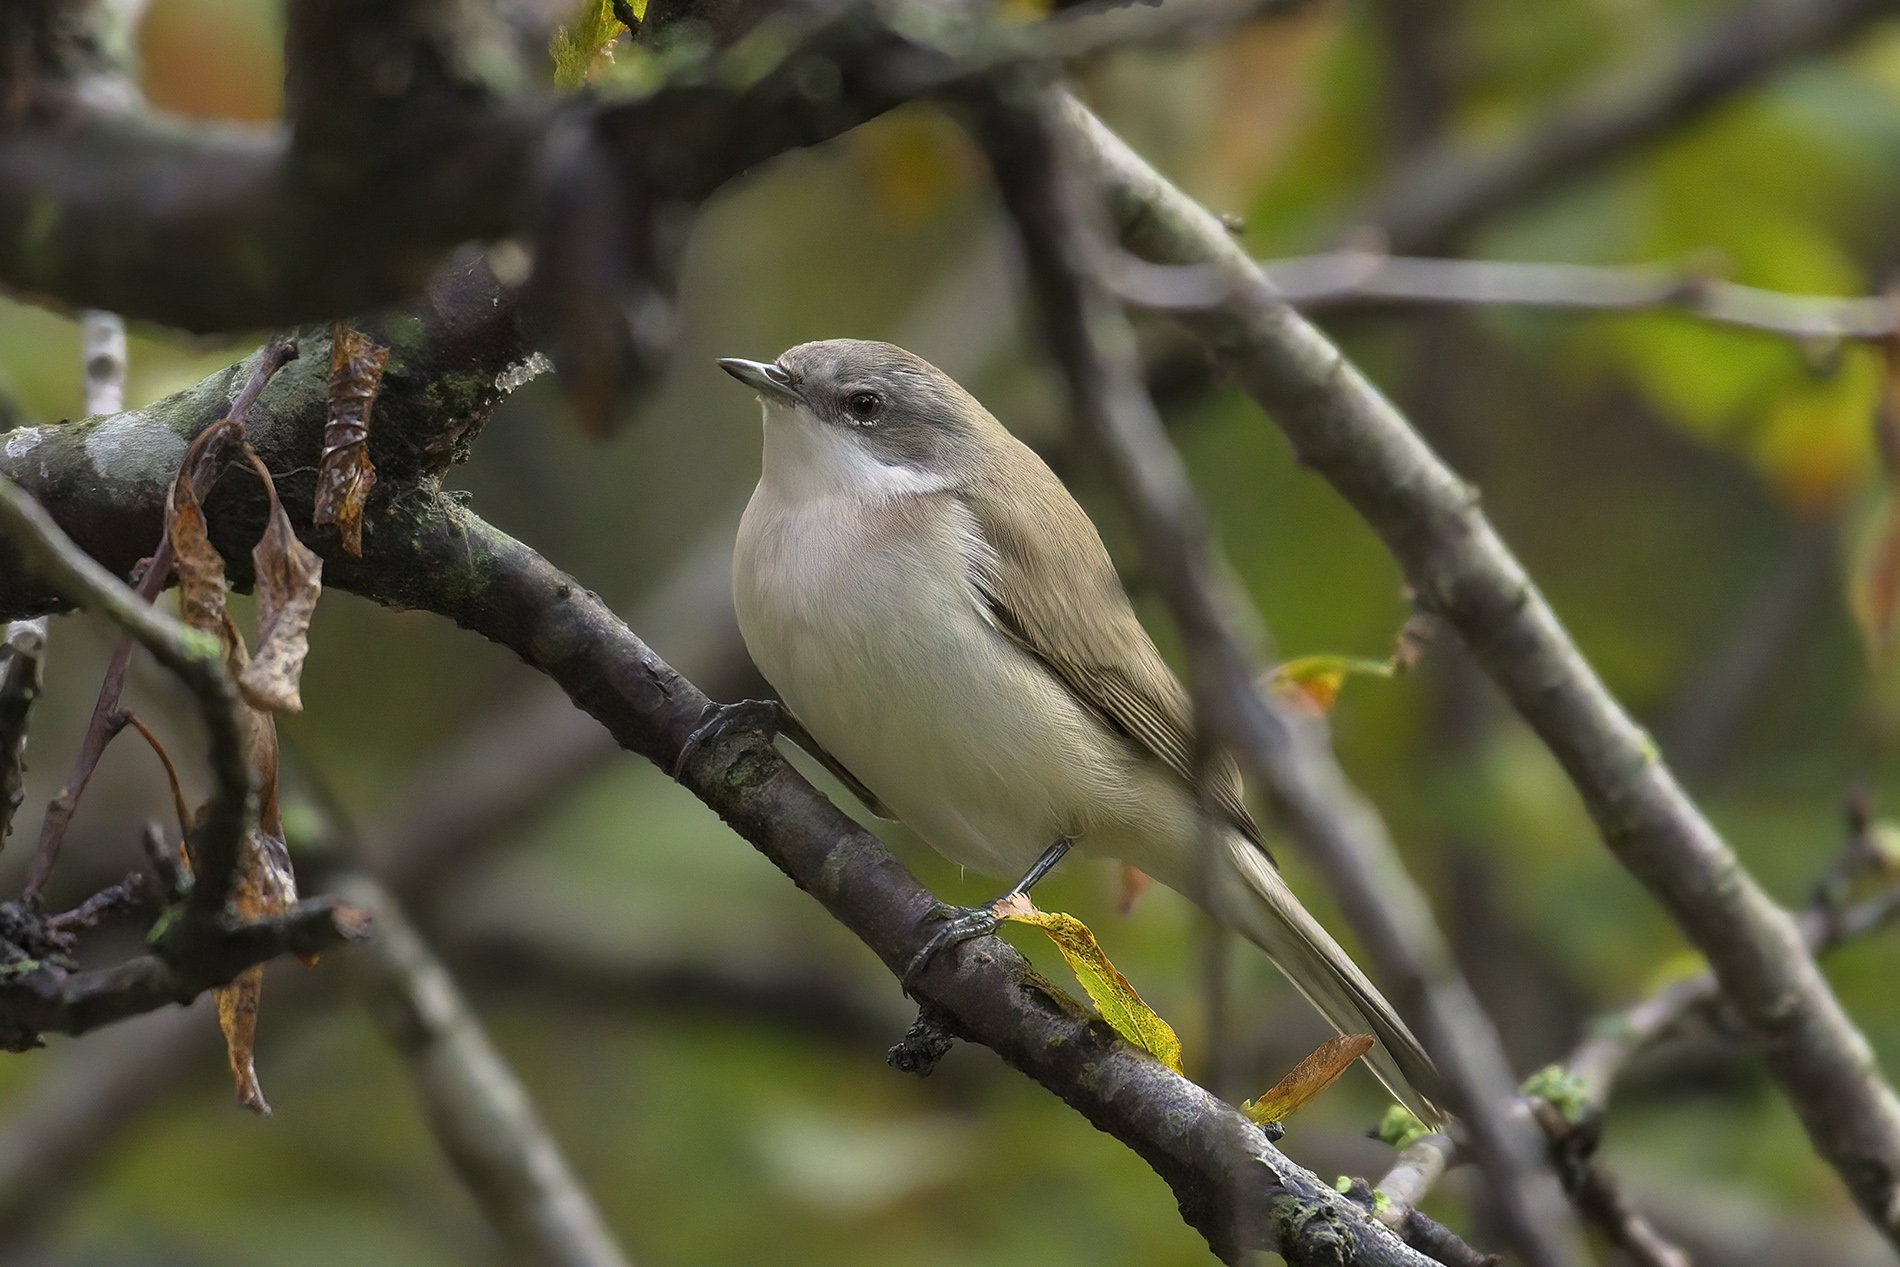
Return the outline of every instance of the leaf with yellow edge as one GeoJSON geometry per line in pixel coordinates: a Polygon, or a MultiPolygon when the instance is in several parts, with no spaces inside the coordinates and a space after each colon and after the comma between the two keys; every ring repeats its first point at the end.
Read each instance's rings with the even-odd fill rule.
{"type": "Polygon", "coordinates": [[[1122,1036],[1153,1055],[1177,1073],[1182,1071],[1182,1047],[1173,1029],[1144,1003],[1123,974],[1109,961],[1090,930],[1079,920],[1067,914],[1039,911],[1023,893],[996,903],[992,912],[1000,919],[1033,925],[1053,940],[1105,1021],[1122,1036]]]}
{"type": "MultiPolygon", "coordinates": [[[[612,0],[579,0],[570,20],[557,29],[550,41],[549,50],[554,62],[554,84],[560,91],[572,91],[584,85],[613,60],[611,46],[625,28],[614,13],[612,0]]],[[[644,18],[646,0],[630,0],[630,8],[636,18],[644,18]]]]}
{"type": "Polygon", "coordinates": [[[1286,661],[1272,671],[1269,682],[1284,698],[1316,715],[1324,715],[1330,711],[1347,676],[1360,675],[1390,678],[1397,672],[1393,662],[1338,655],[1310,655],[1286,661]]]}
{"type": "Polygon", "coordinates": [[[1272,1088],[1256,1100],[1244,1101],[1239,1107],[1242,1113],[1257,1124],[1282,1121],[1296,1112],[1329,1086],[1357,1059],[1366,1053],[1375,1043],[1371,1035],[1336,1035],[1300,1062],[1272,1088]]]}

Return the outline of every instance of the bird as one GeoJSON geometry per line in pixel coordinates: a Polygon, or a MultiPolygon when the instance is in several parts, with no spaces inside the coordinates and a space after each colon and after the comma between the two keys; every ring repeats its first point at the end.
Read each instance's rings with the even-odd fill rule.
{"type": "MultiPolygon", "coordinates": [[[[771,362],[724,358],[718,365],[756,393],[763,410],[762,474],[741,519],[733,557],[733,598],[740,631],[755,665],[774,690],[780,729],[836,773],[876,814],[901,821],[949,860],[990,877],[1022,876],[1009,894],[1023,893],[1068,852],[1119,860],[1193,899],[1260,948],[1335,1029],[1376,1038],[1364,1060],[1392,1094],[1427,1122],[1439,1120],[1440,1081],[1430,1059],[1397,1012],[1285,883],[1243,801],[1239,769],[1223,757],[1203,777],[1211,813],[1198,793],[1190,698],[1138,619],[1096,527],[1048,465],[945,372],[892,343],[835,338],[796,345],[771,362]]],[[[997,927],[989,908],[940,908],[944,921],[906,978],[944,945],[997,927]]]]}

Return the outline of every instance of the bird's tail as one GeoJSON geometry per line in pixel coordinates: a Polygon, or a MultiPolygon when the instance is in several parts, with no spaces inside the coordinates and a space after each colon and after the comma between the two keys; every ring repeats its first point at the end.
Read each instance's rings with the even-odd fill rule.
{"type": "Polygon", "coordinates": [[[1326,930],[1300,904],[1263,850],[1235,832],[1219,845],[1215,906],[1218,917],[1264,950],[1302,995],[1341,1033],[1370,1033],[1377,1042],[1363,1057],[1370,1069],[1398,1100],[1428,1124],[1439,1124],[1444,1115],[1433,1101],[1442,1098],[1441,1081],[1431,1059],[1394,1009],[1326,930]]]}

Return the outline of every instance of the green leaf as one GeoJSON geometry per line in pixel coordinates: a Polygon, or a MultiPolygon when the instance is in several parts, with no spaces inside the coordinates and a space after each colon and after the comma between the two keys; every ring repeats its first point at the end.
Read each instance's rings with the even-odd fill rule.
{"type": "MultiPolygon", "coordinates": [[[[584,85],[613,60],[611,46],[624,29],[613,12],[611,0],[580,0],[569,21],[557,29],[550,41],[550,53],[555,64],[554,83],[560,91],[572,91],[584,85]]],[[[647,0],[629,0],[635,17],[644,17],[647,0]]]]}
{"type": "Polygon", "coordinates": [[[1126,1039],[1154,1055],[1175,1072],[1182,1072],[1182,1047],[1173,1029],[1144,1003],[1128,981],[1107,958],[1089,929],[1070,914],[1037,911],[1026,895],[1019,895],[992,908],[1000,919],[1029,924],[1042,930],[1057,946],[1105,1021],[1126,1039]]]}
{"type": "Polygon", "coordinates": [[[1377,1133],[1379,1139],[1397,1149],[1402,1150],[1433,1132],[1433,1128],[1427,1125],[1408,1109],[1401,1105],[1393,1104],[1387,1110],[1380,1123],[1377,1133]]]}
{"type": "Polygon", "coordinates": [[[1544,1099],[1560,1112],[1567,1122],[1575,1123],[1581,1121],[1591,1111],[1583,1078],[1559,1065],[1551,1064],[1539,1070],[1524,1081],[1520,1088],[1520,1094],[1544,1099]]]}

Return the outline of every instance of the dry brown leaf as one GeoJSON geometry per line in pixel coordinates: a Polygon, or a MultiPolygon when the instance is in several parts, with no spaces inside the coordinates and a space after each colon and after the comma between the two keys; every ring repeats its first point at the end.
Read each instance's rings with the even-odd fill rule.
{"type": "Polygon", "coordinates": [[[1258,1124],[1282,1121],[1296,1112],[1334,1082],[1357,1059],[1365,1054],[1375,1043],[1371,1035],[1336,1035],[1300,1062],[1270,1090],[1256,1100],[1248,1101],[1239,1106],[1242,1113],[1258,1124]]]}
{"type": "Polygon", "coordinates": [[[321,592],[322,560],[299,541],[278,498],[268,470],[247,445],[247,453],[270,492],[270,514],[263,534],[253,551],[259,613],[256,656],[236,677],[243,695],[253,707],[270,712],[298,712],[302,709],[299,687],[302,666],[307,655],[309,625],[321,592]]]}
{"type": "Polygon", "coordinates": [[[362,553],[362,515],[370,492],[376,481],[376,472],[366,449],[371,410],[391,351],[340,322],[334,326],[328,413],[319,468],[313,524],[334,524],[340,532],[345,550],[359,558],[362,553]]]}
{"type": "Polygon", "coordinates": [[[214,990],[220,1025],[226,1041],[228,1057],[236,1089],[238,1103],[261,1117],[270,1115],[271,1109],[263,1094],[255,1072],[254,1058],[255,1030],[261,990],[262,966],[254,966],[241,973],[231,984],[214,990]]]}
{"type": "MultiPolygon", "coordinates": [[[[274,715],[248,704],[244,709],[247,733],[247,755],[259,795],[259,817],[242,842],[228,907],[244,919],[264,918],[287,911],[298,901],[294,875],[283,833],[278,791],[279,747],[274,715]]],[[[214,992],[239,1104],[264,1117],[271,1113],[256,1076],[254,1064],[255,1025],[261,996],[262,967],[254,967],[214,992]]],[[[227,670],[241,683],[254,666],[239,630],[226,613],[220,627],[225,646],[227,670]]]]}
{"type": "Polygon", "coordinates": [[[214,428],[208,428],[189,446],[167,498],[166,529],[174,557],[173,565],[179,582],[180,617],[187,626],[207,633],[220,634],[225,626],[225,577],[223,559],[209,540],[204,512],[191,486],[191,475],[203,446],[213,441],[214,428]]]}

